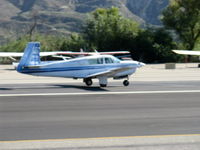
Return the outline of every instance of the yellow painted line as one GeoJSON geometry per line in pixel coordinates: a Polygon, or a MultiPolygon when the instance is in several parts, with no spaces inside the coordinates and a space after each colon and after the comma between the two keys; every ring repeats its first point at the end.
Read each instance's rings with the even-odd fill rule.
{"type": "Polygon", "coordinates": [[[138,138],[160,138],[175,137],[189,137],[200,136],[200,134],[180,134],[176,135],[155,135],[139,136],[126,136],[122,137],[124,136],[120,137],[104,137],[88,138],[74,138],[58,139],[49,139],[33,140],[24,140],[8,141],[0,141],[0,143],[11,143],[26,142],[51,142],[56,141],[54,142],[59,141],[67,141],[74,140],[74,141],[78,140],[76,141],[81,140],[100,140],[115,139],[123,139],[138,138]]]}

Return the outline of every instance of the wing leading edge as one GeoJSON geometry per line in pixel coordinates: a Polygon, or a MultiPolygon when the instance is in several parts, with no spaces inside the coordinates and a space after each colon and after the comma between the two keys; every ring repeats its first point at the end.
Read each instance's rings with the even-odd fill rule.
{"type": "Polygon", "coordinates": [[[113,76],[118,73],[121,72],[125,71],[131,68],[129,67],[125,67],[121,68],[116,68],[105,71],[100,72],[96,73],[90,75],[85,77],[86,78],[90,78],[104,76],[109,76],[107,77],[112,76],[113,76]]]}

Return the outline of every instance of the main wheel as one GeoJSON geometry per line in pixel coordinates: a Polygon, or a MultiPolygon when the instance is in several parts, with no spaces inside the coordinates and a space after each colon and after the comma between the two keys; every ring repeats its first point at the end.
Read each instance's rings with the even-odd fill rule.
{"type": "Polygon", "coordinates": [[[87,86],[91,86],[93,83],[91,79],[84,79],[84,81],[87,86]]]}
{"type": "Polygon", "coordinates": [[[124,86],[128,86],[129,85],[129,81],[128,80],[124,80],[123,83],[124,86]]]}

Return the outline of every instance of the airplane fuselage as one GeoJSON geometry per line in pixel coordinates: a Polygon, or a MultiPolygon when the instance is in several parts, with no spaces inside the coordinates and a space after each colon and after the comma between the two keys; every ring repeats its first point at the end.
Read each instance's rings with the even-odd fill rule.
{"type": "Polygon", "coordinates": [[[70,60],[53,62],[49,63],[47,62],[41,62],[41,64],[37,66],[30,66],[22,68],[23,69],[17,70],[21,73],[28,74],[38,76],[47,76],[56,77],[77,78],[84,78],[93,74],[100,72],[104,72],[113,68],[128,68],[124,71],[120,72],[116,72],[116,74],[111,76],[108,75],[107,77],[117,77],[129,75],[133,74],[138,66],[139,65],[137,61],[120,61],[112,56],[107,56],[101,55],[99,56],[89,56],[81,58],[78,58],[70,60]],[[110,61],[106,62],[105,63],[106,59],[110,59],[110,61]]]}

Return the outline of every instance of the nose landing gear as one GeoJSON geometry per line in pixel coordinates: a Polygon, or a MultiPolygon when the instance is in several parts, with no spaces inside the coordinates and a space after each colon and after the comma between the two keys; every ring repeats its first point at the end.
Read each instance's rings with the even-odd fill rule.
{"type": "Polygon", "coordinates": [[[125,86],[129,86],[129,84],[130,84],[128,80],[129,80],[129,76],[127,76],[127,79],[123,81],[123,85],[125,86]]]}
{"type": "Polygon", "coordinates": [[[128,86],[129,85],[129,81],[128,80],[124,80],[123,83],[124,86],[128,86]]]}

